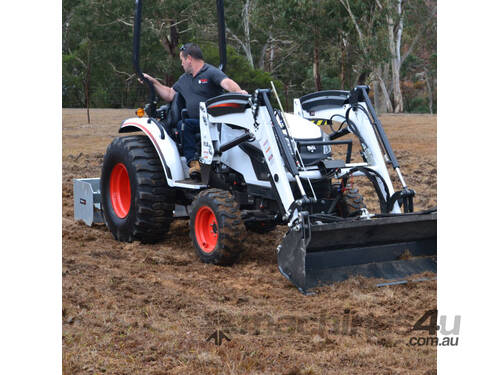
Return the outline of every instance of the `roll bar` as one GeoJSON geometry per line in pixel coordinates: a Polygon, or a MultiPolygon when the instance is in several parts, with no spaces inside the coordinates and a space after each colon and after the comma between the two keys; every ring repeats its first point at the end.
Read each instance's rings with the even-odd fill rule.
{"type": "MultiPolygon", "coordinates": [[[[132,60],[135,71],[139,79],[140,79],[147,84],[149,91],[149,98],[146,110],[147,114],[151,117],[155,116],[156,112],[157,98],[158,97],[156,91],[152,82],[145,78],[140,67],[140,40],[141,30],[142,8],[142,0],[135,0],[136,5],[135,8],[134,22],[133,39],[133,49],[132,60]]],[[[227,63],[226,42],[225,29],[224,6],[224,0],[217,0],[218,35],[220,63],[219,68],[220,70],[224,71],[227,63]]]]}
{"type": "Polygon", "coordinates": [[[149,99],[147,111],[149,117],[153,117],[156,112],[157,96],[156,91],[152,82],[145,78],[139,64],[140,58],[140,39],[141,29],[142,7],[142,0],[136,0],[135,14],[134,19],[133,42],[133,54],[132,60],[135,71],[138,76],[141,80],[147,84],[149,91],[149,99]]]}

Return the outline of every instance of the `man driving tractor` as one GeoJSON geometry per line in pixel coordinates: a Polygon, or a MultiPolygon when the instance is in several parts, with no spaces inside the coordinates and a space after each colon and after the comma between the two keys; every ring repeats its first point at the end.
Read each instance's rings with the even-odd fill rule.
{"type": "MultiPolygon", "coordinates": [[[[182,138],[184,154],[187,163],[190,168],[189,173],[191,178],[200,178],[200,165],[196,155],[196,140],[195,135],[200,132],[199,125],[199,103],[211,98],[222,94],[224,89],[230,92],[243,94],[247,94],[247,91],[241,89],[239,85],[233,80],[228,77],[224,72],[209,64],[204,62],[201,49],[196,45],[192,43],[188,43],[180,47],[180,58],[182,66],[185,72],[172,87],[165,86],[155,79],[147,74],[143,74],[145,78],[151,81],[159,96],[169,103],[173,100],[176,93],[180,93],[185,100],[188,113],[188,118],[184,120],[184,128],[182,132],[182,138]]],[[[177,124],[178,131],[181,131],[182,121],[177,124]]]]}

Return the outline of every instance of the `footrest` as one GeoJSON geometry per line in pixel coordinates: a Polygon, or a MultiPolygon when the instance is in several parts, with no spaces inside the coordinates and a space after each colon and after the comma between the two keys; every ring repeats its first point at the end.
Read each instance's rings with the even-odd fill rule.
{"type": "Polygon", "coordinates": [[[204,186],[207,184],[203,184],[201,181],[193,179],[183,179],[185,180],[180,180],[176,181],[176,183],[181,184],[186,184],[196,186],[204,186]]]}

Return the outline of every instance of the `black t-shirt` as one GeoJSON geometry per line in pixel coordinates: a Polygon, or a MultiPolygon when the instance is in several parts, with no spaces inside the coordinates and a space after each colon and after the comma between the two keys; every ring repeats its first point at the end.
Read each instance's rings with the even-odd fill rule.
{"type": "Polygon", "coordinates": [[[223,94],[224,91],[220,84],[223,79],[227,78],[226,74],[220,70],[209,64],[205,63],[196,76],[193,77],[192,74],[184,73],[172,87],[175,91],[181,94],[185,100],[189,118],[199,118],[199,103],[213,97],[223,94]]]}

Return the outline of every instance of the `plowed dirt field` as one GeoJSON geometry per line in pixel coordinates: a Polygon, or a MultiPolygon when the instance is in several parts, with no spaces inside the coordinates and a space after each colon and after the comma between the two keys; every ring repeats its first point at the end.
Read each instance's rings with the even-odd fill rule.
{"type": "MultiPolygon", "coordinates": [[[[196,258],[189,236],[188,221],[174,222],[167,238],[159,244],[123,243],[115,241],[104,225],[87,226],[73,220],[72,178],[99,177],[104,152],[124,119],[134,116],[133,110],[91,109],[91,125],[87,124],[86,111],[81,109],[63,109],[63,197],[62,241],[63,333],[63,373],[71,374],[436,374],[436,346],[409,346],[411,336],[428,336],[424,331],[410,331],[425,311],[436,308],[436,274],[422,274],[432,280],[379,288],[373,279],[356,278],[317,290],[315,295],[305,297],[279,273],[276,263],[276,248],[285,230],[279,229],[266,235],[247,233],[244,241],[245,253],[239,263],[231,267],[221,267],[203,264],[196,258]],[[224,333],[230,340],[223,340],[221,346],[206,340],[216,331],[224,333]]],[[[383,115],[381,119],[401,166],[408,185],[416,191],[415,210],[436,206],[436,117],[431,115],[383,115]]],[[[369,208],[376,208],[376,198],[366,182],[359,178],[354,180],[364,195],[369,208]]]]}

